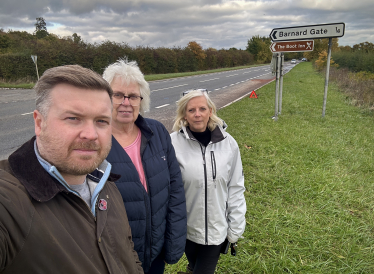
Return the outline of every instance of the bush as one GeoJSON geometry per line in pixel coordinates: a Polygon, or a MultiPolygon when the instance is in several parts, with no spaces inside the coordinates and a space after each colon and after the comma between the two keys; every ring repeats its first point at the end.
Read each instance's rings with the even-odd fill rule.
{"type": "Polygon", "coordinates": [[[340,89],[341,90],[346,93],[352,104],[358,106],[371,109],[372,110],[374,106],[374,73],[364,72],[354,73],[349,71],[348,68],[339,69],[333,68],[330,71],[330,79],[335,82],[336,82],[340,89]]]}
{"type": "MultiPolygon", "coordinates": [[[[319,52],[319,56],[318,60],[315,61],[315,65],[317,69],[318,70],[320,71],[327,67],[327,56],[328,58],[327,50],[326,52],[325,50],[320,53],[319,52]]],[[[335,63],[333,59],[334,58],[330,58],[330,67],[338,67],[338,64],[335,64],[335,63]]]]}
{"type": "Polygon", "coordinates": [[[349,69],[350,71],[355,72],[365,71],[369,72],[374,73],[374,53],[373,51],[369,52],[362,52],[358,51],[354,52],[340,51],[341,52],[336,52],[332,54],[333,57],[336,63],[341,67],[345,67],[349,69]]]}

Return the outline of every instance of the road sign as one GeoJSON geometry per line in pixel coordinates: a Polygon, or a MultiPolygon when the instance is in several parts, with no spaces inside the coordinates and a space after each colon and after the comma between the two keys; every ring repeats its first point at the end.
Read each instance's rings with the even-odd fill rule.
{"type": "Polygon", "coordinates": [[[314,40],[303,40],[299,41],[295,41],[279,42],[275,42],[271,44],[270,49],[273,53],[280,52],[298,52],[313,51],[314,47],[314,40]]]}
{"type": "Polygon", "coordinates": [[[275,42],[281,41],[302,40],[311,39],[340,37],[344,36],[345,28],[345,23],[332,23],[330,24],[324,24],[304,26],[293,27],[283,28],[276,28],[271,31],[270,36],[271,40],[275,42]]]}
{"type": "Polygon", "coordinates": [[[37,63],[37,55],[31,55],[31,57],[36,66],[36,70],[38,79],[39,81],[39,77],[37,63]]]}
{"type": "Polygon", "coordinates": [[[34,63],[36,64],[37,62],[37,55],[31,55],[31,57],[34,63]]]}

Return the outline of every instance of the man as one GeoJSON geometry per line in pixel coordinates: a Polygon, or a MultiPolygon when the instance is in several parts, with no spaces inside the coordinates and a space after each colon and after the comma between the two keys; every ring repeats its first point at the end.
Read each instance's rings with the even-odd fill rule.
{"type": "Polygon", "coordinates": [[[0,162],[0,273],[120,273],[143,273],[140,261],[133,247],[130,228],[121,196],[113,182],[118,177],[110,173],[111,165],[105,160],[111,148],[111,130],[112,90],[105,80],[91,70],[74,65],[53,68],[46,71],[35,86],[37,96],[34,114],[35,132],[36,136],[22,146],[5,160],[0,162]]]}

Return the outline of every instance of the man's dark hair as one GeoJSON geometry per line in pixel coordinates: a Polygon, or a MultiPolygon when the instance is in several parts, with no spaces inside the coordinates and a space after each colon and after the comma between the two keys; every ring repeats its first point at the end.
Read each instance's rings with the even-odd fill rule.
{"type": "Polygon", "coordinates": [[[51,104],[51,100],[50,93],[55,86],[59,84],[68,84],[78,88],[98,90],[105,90],[108,94],[111,101],[113,92],[110,86],[107,81],[102,78],[99,74],[91,70],[78,65],[68,65],[51,68],[46,70],[34,87],[34,89],[36,92],[36,108],[45,118],[49,110],[51,104]]]}

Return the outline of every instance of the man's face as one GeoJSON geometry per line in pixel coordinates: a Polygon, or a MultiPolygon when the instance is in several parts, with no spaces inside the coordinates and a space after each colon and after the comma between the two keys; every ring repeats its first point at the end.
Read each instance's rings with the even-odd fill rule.
{"type": "Polygon", "coordinates": [[[66,174],[75,176],[84,175],[91,172],[97,168],[107,156],[111,147],[111,113],[112,107],[109,95],[105,90],[92,90],[79,88],[66,84],[59,84],[52,89],[51,94],[51,104],[46,118],[38,110],[34,110],[35,131],[39,153],[46,160],[57,168],[62,175],[66,174]]]}

